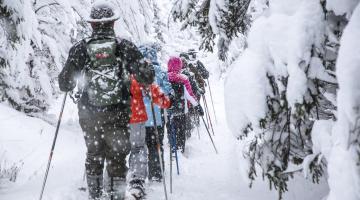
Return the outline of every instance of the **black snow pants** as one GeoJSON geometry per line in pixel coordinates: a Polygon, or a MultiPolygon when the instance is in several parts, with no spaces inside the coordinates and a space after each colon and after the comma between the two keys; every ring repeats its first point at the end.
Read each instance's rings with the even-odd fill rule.
{"type": "Polygon", "coordinates": [[[181,150],[183,153],[185,149],[186,137],[186,129],[187,125],[186,120],[186,115],[184,114],[180,114],[178,115],[174,115],[170,117],[170,136],[169,134],[170,140],[170,144],[172,144],[173,148],[176,144],[176,148],[181,150]]]}
{"type": "MultiPolygon", "coordinates": [[[[146,141],[148,149],[148,176],[149,180],[161,180],[162,176],[161,172],[161,168],[157,148],[157,142],[155,132],[155,128],[153,127],[146,127],[146,141]]],[[[164,157],[163,156],[164,152],[163,147],[164,131],[164,127],[160,126],[157,126],[158,131],[159,135],[160,144],[160,148],[162,156],[162,160],[164,161],[164,157]]],[[[162,163],[163,165],[164,167],[164,163],[162,163]]]]}
{"type": "Polygon", "coordinates": [[[79,104],[79,119],[80,125],[84,133],[84,136],[87,148],[87,154],[85,166],[87,175],[94,176],[102,176],[104,167],[104,163],[106,160],[106,169],[109,177],[117,177],[125,179],[127,171],[126,162],[126,157],[129,153],[130,149],[130,144],[129,139],[130,133],[128,124],[129,118],[129,111],[125,108],[114,107],[102,110],[97,110],[93,108],[79,104]]]}

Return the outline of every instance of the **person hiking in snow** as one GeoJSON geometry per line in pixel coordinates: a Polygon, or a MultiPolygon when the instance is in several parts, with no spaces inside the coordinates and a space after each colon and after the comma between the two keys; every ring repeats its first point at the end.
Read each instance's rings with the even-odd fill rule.
{"type": "Polygon", "coordinates": [[[148,165],[146,139],[145,121],[152,118],[152,116],[147,114],[146,108],[143,100],[144,96],[151,96],[152,102],[162,108],[166,108],[170,107],[170,101],[168,97],[164,95],[159,86],[154,83],[149,86],[148,88],[139,83],[132,75],[131,78],[131,85],[130,89],[131,95],[131,107],[132,113],[130,119],[130,131],[131,129],[130,139],[131,147],[129,161],[129,182],[127,198],[131,200],[133,196],[136,199],[142,199],[145,195],[145,190],[144,186],[147,175],[148,165]]]}
{"type": "Polygon", "coordinates": [[[197,97],[200,99],[200,98],[205,92],[205,88],[206,84],[205,80],[209,78],[209,73],[202,62],[199,60],[197,60],[197,52],[193,49],[189,49],[187,53],[185,52],[180,54],[180,58],[181,56],[183,63],[184,61],[184,68],[188,70],[184,72],[187,73],[191,76],[193,76],[193,79],[196,84],[198,88],[198,92],[196,92],[197,97]]]}
{"type": "MultiPolygon", "coordinates": [[[[148,96],[144,96],[144,102],[146,107],[146,111],[148,116],[148,120],[145,124],[146,128],[146,141],[148,149],[148,177],[150,181],[161,181],[162,178],[161,169],[157,147],[157,142],[155,132],[155,124],[153,119],[153,115],[151,107],[151,100],[148,96]]],[[[154,67],[155,71],[155,81],[160,87],[164,93],[168,96],[173,96],[174,92],[168,80],[167,72],[162,69],[158,61],[157,56],[157,47],[153,44],[149,45],[144,45],[139,48],[145,57],[151,61],[154,67]]],[[[163,156],[163,149],[164,127],[165,122],[164,115],[164,109],[154,104],[154,111],[156,120],[156,124],[159,136],[160,144],[161,155],[163,156]]]]}
{"type": "MultiPolygon", "coordinates": [[[[183,71],[182,69],[182,74],[186,75],[189,79],[191,85],[195,95],[200,102],[201,97],[205,94],[205,80],[203,80],[209,78],[209,73],[206,69],[201,62],[196,60],[196,52],[194,49],[190,49],[188,52],[184,52],[180,54],[180,58],[181,58],[184,64],[183,71]]],[[[185,116],[186,118],[186,135],[188,138],[191,137],[191,133],[193,129],[197,126],[199,126],[200,122],[199,116],[194,108],[194,107],[189,104],[189,108],[188,111],[185,116]]]]}
{"type": "Polygon", "coordinates": [[[188,77],[181,73],[183,65],[182,60],[178,57],[171,57],[168,62],[168,74],[169,80],[175,93],[171,107],[168,109],[170,114],[170,129],[171,134],[176,134],[176,143],[178,148],[183,152],[185,151],[186,133],[185,134],[186,128],[186,119],[185,115],[188,109],[187,102],[189,101],[194,107],[194,108],[200,116],[203,116],[204,114],[203,110],[198,101],[193,91],[188,77]]]}
{"type": "MultiPolygon", "coordinates": [[[[189,80],[192,89],[197,99],[200,100],[201,96],[205,93],[205,91],[201,89],[195,78],[195,74],[194,73],[190,71],[190,69],[187,64],[188,60],[187,59],[188,57],[185,53],[185,57],[183,53],[181,54],[180,55],[180,59],[181,57],[183,63],[183,67],[181,71],[181,74],[185,75],[189,80]]],[[[193,106],[188,101],[185,116],[185,122],[186,124],[185,129],[186,137],[189,138],[191,137],[191,133],[196,124],[199,125],[199,121],[197,112],[195,111],[193,106]]]]}
{"type": "Polygon", "coordinates": [[[126,157],[130,150],[130,144],[129,140],[130,134],[128,123],[130,118],[130,74],[133,74],[136,81],[145,86],[151,84],[154,80],[154,72],[153,67],[145,62],[141,53],[133,43],[124,39],[116,38],[114,30],[114,23],[120,17],[117,11],[113,7],[113,5],[102,1],[98,1],[93,4],[88,22],[90,23],[93,30],[91,37],[84,39],[77,43],[70,49],[69,56],[64,67],[59,76],[59,84],[60,90],[65,92],[72,91],[76,86],[77,78],[82,75],[83,79],[82,90],[82,94],[78,104],[79,123],[83,131],[87,149],[87,153],[85,165],[86,169],[86,175],[89,193],[89,199],[96,200],[105,197],[111,199],[123,199],[125,193],[126,185],[125,179],[127,174],[126,157]],[[103,176],[104,162],[106,162],[106,168],[108,179],[103,182],[103,176]],[[105,194],[102,193],[105,184],[105,194]]]}
{"type": "Polygon", "coordinates": [[[197,59],[197,51],[194,49],[189,49],[187,54],[188,56],[188,66],[190,70],[190,71],[194,73],[197,81],[201,88],[202,89],[205,91],[205,88],[206,84],[204,80],[209,78],[209,72],[201,61],[197,59]]]}

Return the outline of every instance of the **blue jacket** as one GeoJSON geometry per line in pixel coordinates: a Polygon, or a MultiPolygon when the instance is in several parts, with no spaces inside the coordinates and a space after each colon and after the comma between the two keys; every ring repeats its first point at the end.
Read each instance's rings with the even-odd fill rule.
{"type": "MultiPolygon", "coordinates": [[[[153,64],[155,71],[155,80],[157,84],[168,97],[170,95],[169,94],[173,93],[173,90],[170,83],[169,84],[167,73],[163,70],[162,70],[160,66],[157,62],[153,62],[153,64]]],[[[153,115],[151,109],[151,102],[150,98],[146,95],[145,94],[143,98],[148,118],[147,122],[145,124],[146,127],[152,127],[154,126],[153,115]]],[[[161,116],[161,110],[158,106],[154,104],[154,109],[156,121],[156,125],[159,126],[163,126],[163,124],[161,116]]]]}

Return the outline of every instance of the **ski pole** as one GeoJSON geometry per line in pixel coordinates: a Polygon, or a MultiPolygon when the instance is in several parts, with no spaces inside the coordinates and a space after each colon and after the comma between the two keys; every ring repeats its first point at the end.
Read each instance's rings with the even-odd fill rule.
{"type": "Polygon", "coordinates": [[[215,122],[218,123],[217,118],[215,113],[215,109],[213,100],[212,93],[209,81],[207,78],[207,82],[209,89],[211,99],[213,111],[214,112],[215,122]]]}
{"type": "Polygon", "coordinates": [[[212,122],[209,109],[206,98],[205,97],[204,95],[205,104],[207,109],[207,112],[208,116],[211,129],[211,130],[213,134],[214,136],[215,134],[215,132],[214,131],[212,122]]]}
{"type": "Polygon", "coordinates": [[[170,146],[169,155],[170,155],[169,159],[170,158],[169,162],[170,164],[170,193],[172,193],[172,146],[171,142],[172,144],[171,133],[171,126],[170,122],[167,121],[171,118],[168,115],[167,111],[166,113],[165,121],[166,127],[166,128],[168,139],[170,146]]]}
{"type": "Polygon", "coordinates": [[[50,167],[54,151],[57,138],[62,117],[68,93],[67,91],[64,96],[60,113],[58,120],[57,126],[56,129],[55,134],[52,145],[49,157],[46,171],[40,195],[39,200],[42,200],[42,198],[46,183],[50,167]]]}
{"type": "Polygon", "coordinates": [[[210,127],[209,119],[208,115],[209,117],[208,112],[209,112],[204,99],[205,99],[205,98],[204,94],[202,97],[204,106],[205,110],[204,108],[206,122],[209,127],[210,127]]]}
{"type": "Polygon", "coordinates": [[[211,134],[207,126],[203,117],[204,116],[201,117],[204,124],[206,128],[206,129],[211,141],[216,153],[217,155],[218,153],[218,152],[213,140],[211,136],[211,134]]]}
{"type": "Polygon", "coordinates": [[[172,142],[171,135],[169,139],[170,141],[170,152],[169,150],[170,154],[170,193],[172,193],[172,147],[171,142],[172,144],[171,140],[172,142]]]}
{"type": "Polygon", "coordinates": [[[174,129],[175,124],[171,124],[173,125],[172,128],[172,132],[173,150],[175,154],[176,165],[177,169],[177,173],[178,175],[180,174],[179,171],[179,165],[177,151],[177,147],[176,136],[176,132],[175,127],[174,129]]]}
{"type": "Polygon", "coordinates": [[[155,135],[157,143],[158,156],[159,156],[160,167],[162,175],[164,191],[165,195],[165,199],[168,200],[167,190],[166,183],[165,175],[164,170],[162,154],[161,150],[161,146],[160,139],[157,127],[155,114],[154,109],[153,101],[152,98],[152,94],[150,94],[151,102],[151,108],[153,120],[154,121],[155,135]]]}
{"type": "Polygon", "coordinates": [[[170,193],[172,193],[173,189],[173,184],[172,161],[172,157],[174,151],[176,164],[177,169],[177,173],[179,176],[179,166],[177,153],[176,140],[176,134],[173,122],[173,118],[171,116],[170,119],[170,132],[169,136],[170,148],[170,193]]]}
{"type": "Polygon", "coordinates": [[[198,139],[200,140],[200,136],[199,127],[197,126],[198,139]]]}
{"type": "Polygon", "coordinates": [[[212,123],[211,118],[210,116],[208,107],[207,102],[205,96],[206,95],[203,95],[203,99],[205,103],[206,111],[207,109],[207,114],[209,119],[211,130],[213,134],[214,136],[215,134],[212,123]]]}
{"type": "MultiPolygon", "coordinates": [[[[199,124],[196,124],[197,131],[198,135],[198,139],[200,140],[200,133],[199,128],[199,124]]],[[[199,116],[197,113],[196,116],[197,120],[199,117],[199,116]]]]}
{"type": "Polygon", "coordinates": [[[210,127],[210,120],[211,120],[210,116],[209,111],[206,100],[204,94],[203,97],[203,102],[205,110],[205,116],[207,117],[205,117],[207,124],[208,127],[210,127]]]}

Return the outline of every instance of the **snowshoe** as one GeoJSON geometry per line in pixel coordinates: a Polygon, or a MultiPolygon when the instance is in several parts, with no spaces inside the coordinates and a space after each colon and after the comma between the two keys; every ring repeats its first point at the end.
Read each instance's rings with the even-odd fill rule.
{"type": "Polygon", "coordinates": [[[130,185],[128,190],[127,191],[125,196],[125,200],[141,200],[145,199],[145,195],[144,181],[142,180],[132,180],[131,182],[130,180],[130,185]]]}
{"type": "Polygon", "coordinates": [[[123,200],[125,195],[126,187],[126,185],[125,178],[117,177],[108,177],[105,182],[105,193],[106,195],[104,199],[107,200],[123,200]]]}
{"type": "Polygon", "coordinates": [[[101,175],[87,175],[87,179],[89,195],[89,199],[92,200],[98,200],[100,199],[102,195],[103,185],[103,176],[101,175]]]}
{"type": "Polygon", "coordinates": [[[153,176],[154,177],[149,177],[149,181],[154,182],[161,182],[162,180],[162,178],[161,177],[153,176]]]}

